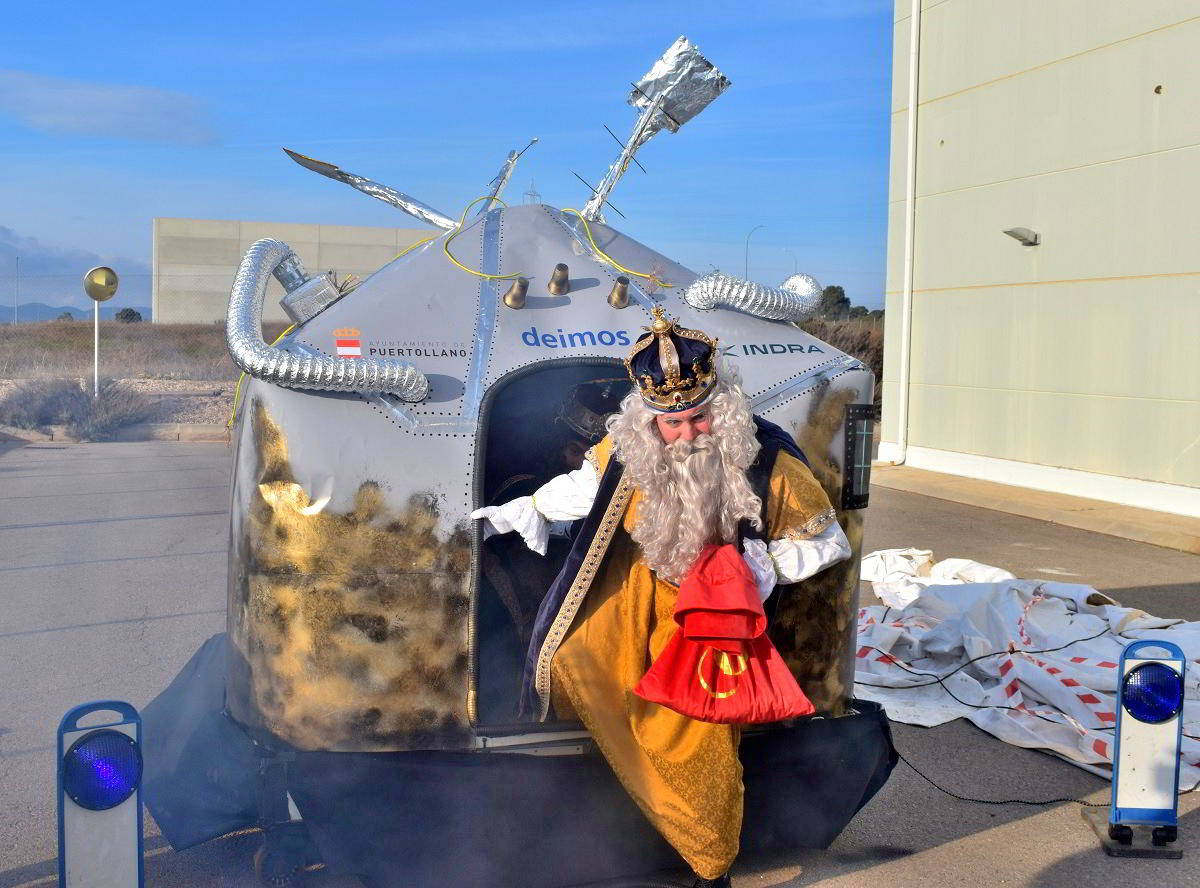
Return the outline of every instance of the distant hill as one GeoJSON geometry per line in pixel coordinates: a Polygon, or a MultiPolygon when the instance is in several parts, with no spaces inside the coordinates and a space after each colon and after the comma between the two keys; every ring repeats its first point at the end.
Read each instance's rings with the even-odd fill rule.
{"type": "MultiPolygon", "coordinates": [[[[42,303],[34,302],[17,305],[16,323],[40,322],[54,320],[65,312],[69,312],[75,320],[90,320],[94,314],[91,306],[84,308],[73,306],[52,306],[42,303]]],[[[126,306],[105,303],[100,305],[100,320],[112,320],[117,312],[126,306]]],[[[12,306],[0,306],[0,324],[11,324],[13,320],[12,306]]],[[[133,306],[141,315],[144,322],[151,321],[151,309],[147,306],[133,306]]]]}

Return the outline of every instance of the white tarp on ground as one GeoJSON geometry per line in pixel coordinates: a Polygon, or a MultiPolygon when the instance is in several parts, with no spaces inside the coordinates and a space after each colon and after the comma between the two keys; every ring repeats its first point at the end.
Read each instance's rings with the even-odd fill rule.
{"type": "Polygon", "coordinates": [[[1187,658],[1180,786],[1188,789],[1200,779],[1200,623],[1160,618],[1125,606],[1085,585],[1018,579],[1002,569],[962,559],[948,559],[935,563],[929,550],[895,549],[873,552],[862,560],[862,576],[886,604],[859,609],[856,696],[881,703],[892,720],[923,726],[935,726],[962,717],[1010,744],[1051,751],[1090,770],[1110,776],[1114,733],[1117,666],[1124,645],[1140,639],[1161,639],[1175,642],[1187,658]],[[945,688],[930,677],[914,675],[902,668],[943,677],[945,688]],[[953,673],[949,673],[973,658],[998,651],[953,673]],[[1065,645],[1085,638],[1056,652],[1032,653],[1065,645]]]}

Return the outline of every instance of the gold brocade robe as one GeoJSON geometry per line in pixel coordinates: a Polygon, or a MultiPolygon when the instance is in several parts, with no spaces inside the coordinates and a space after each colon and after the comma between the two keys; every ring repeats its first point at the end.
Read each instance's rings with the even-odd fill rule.
{"type": "MultiPolygon", "coordinates": [[[[631,691],[669,641],[677,626],[672,618],[679,587],[657,576],[645,563],[632,536],[640,493],[635,490],[575,620],[551,660],[551,702],[559,718],[579,716],[626,790],[657,829],[702,878],[716,878],[728,871],[737,853],[742,819],[743,784],[738,749],[740,735],[738,727],[697,721],[634,695],[631,691]]],[[[816,535],[829,520],[830,501],[806,465],[780,450],[769,481],[767,538],[816,535]]],[[[602,475],[612,450],[607,437],[590,453],[602,475]]]]}

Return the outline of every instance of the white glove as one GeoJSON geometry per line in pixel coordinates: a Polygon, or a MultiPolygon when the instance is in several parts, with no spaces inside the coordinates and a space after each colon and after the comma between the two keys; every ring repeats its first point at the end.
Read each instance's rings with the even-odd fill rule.
{"type": "Polygon", "coordinates": [[[811,538],[797,539],[784,538],[770,541],[769,553],[782,582],[793,583],[810,577],[826,567],[851,556],[851,547],[839,524],[835,521],[830,524],[825,531],[811,538]]]}
{"type": "Polygon", "coordinates": [[[851,551],[848,541],[839,525],[835,521],[823,533],[808,539],[780,539],[770,541],[769,545],[758,539],[745,539],[743,557],[754,576],[761,600],[765,602],[778,582],[794,583],[810,577],[829,565],[850,557],[851,551]]]}
{"type": "Polygon", "coordinates": [[[485,539],[495,534],[507,533],[515,530],[520,534],[529,548],[541,555],[546,554],[549,531],[549,525],[545,518],[534,508],[533,497],[528,496],[518,498],[498,506],[489,506],[478,509],[471,513],[472,519],[482,519],[486,521],[484,533],[485,539]]]}
{"type": "Polygon", "coordinates": [[[759,593],[761,602],[769,597],[777,582],[777,573],[768,550],[767,544],[762,540],[751,538],[744,540],[744,547],[743,558],[754,576],[759,593]]]}

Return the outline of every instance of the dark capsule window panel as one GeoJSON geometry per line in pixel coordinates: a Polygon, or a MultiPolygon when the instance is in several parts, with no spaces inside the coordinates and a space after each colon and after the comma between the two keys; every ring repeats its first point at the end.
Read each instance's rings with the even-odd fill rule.
{"type": "Polygon", "coordinates": [[[872,404],[849,404],[846,408],[844,454],[845,469],[843,479],[841,510],[866,508],[868,504],[874,423],[878,418],[878,408],[872,404]]]}

